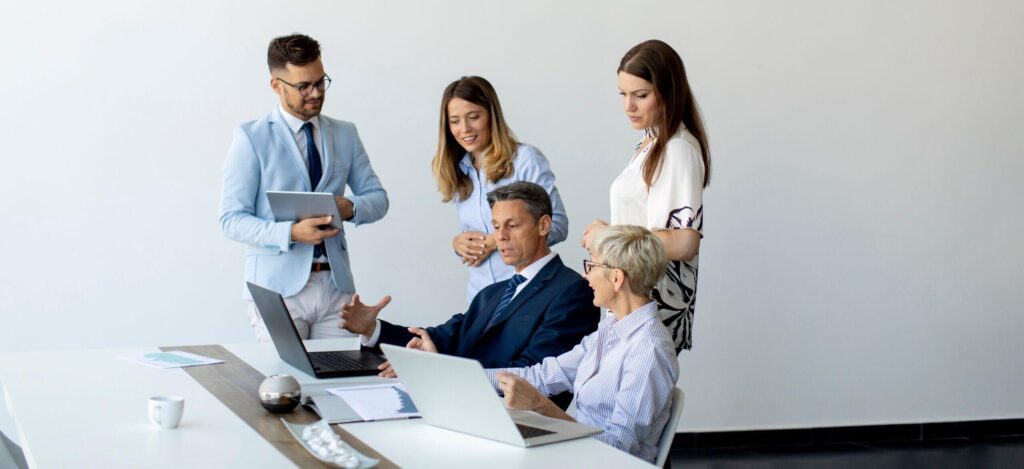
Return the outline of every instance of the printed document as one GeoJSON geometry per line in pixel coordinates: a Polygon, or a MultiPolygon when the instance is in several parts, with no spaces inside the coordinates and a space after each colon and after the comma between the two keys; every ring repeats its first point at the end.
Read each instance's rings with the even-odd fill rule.
{"type": "Polygon", "coordinates": [[[380,384],[330,388],[327,391],[341,398],[365,421],[419,417],[420,415],[404,386],[399,383],[380,384]]]}

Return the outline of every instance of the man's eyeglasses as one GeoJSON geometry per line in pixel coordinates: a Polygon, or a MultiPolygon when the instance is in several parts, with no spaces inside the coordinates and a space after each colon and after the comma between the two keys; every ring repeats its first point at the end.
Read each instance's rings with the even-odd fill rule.
{"type": "Polygon", "coordinates": [[[616,268],[605,264],[594,263],[589,260],[583,260],[583,266],[584,274],[589,274],[593,267],[597,266],[602,267],[609,269],[613,269],[616,268]]]}
{"type": "Polygon", "coordinates": [[[331,79],[327,74],[322,79],[314,83],[303,82],[295,84],[290,83],[280,78],[275,77],[276,79],[285,84],[294,88],[304,97],[310,96],[314,88],[322,93],[331,85],[331,79]]]}

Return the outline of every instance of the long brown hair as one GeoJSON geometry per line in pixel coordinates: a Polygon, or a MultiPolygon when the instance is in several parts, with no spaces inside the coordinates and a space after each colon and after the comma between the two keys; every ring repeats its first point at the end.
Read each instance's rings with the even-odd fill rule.
{"type": "Polygon", "coordinates": [[[491,140],[485,152],[483,167],[487,179],[495,182],[511,174],[513,170],[512,162],[519,143],[505,122],[498,97],[493,87],[486,79],[476,76],[464,76],[448,85],[443,92],[440,111],[438,146],[432,161],[432,168],[443,203],[454,200],[465,200],[472,192],[472,180],[459,169],[459,164],[466,152],[451,132],[448,121],[448,103],[456,97],[483,107],[488,110],[490,122],[491,140]]]}
{"type": "Polygon", "coordinates": [[[705,171],[703,184],[706,188],[710,180],[710,157],[706,134],[700,111],[689,85],[683,63],[680,57],[673,48],[661,40],[647,40],[633,47],[621,59],[617,72],[624,72],[652,83],[661,107],[660,117],[655,124],[656,139],[643,165],[643,178],[648,188],[655,182],[660,172],[665,144],[677,131],[681,122],[699,143],[705,171]]]}

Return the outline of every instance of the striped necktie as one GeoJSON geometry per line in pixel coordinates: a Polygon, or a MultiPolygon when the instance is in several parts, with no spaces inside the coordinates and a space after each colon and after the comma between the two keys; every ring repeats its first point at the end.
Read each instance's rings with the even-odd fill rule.
{"type": "Polygon", "coordinates": [[[517,287],[524,282],[525,282],[526,278],[519,274],[515,274],[507,283],[506,290],[500,302],[485,329],[490,329],[500,318],[501,315],[511,302],[516,292],[517,287]]]}

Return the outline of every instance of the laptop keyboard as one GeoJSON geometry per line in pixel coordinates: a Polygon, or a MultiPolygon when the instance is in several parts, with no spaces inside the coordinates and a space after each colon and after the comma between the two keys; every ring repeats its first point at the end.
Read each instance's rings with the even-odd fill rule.
{"type": "Polygon", "coordinates": [[[311,353],[310,356],[315,367],[320,369],[333,371],[352,370],[358,370],[367,367],[361,361],[344,354],[327,352],[320,352],[316,353],[311,353]]]}
{"type": "Polygon", "coordinates": [[[533,427],[520,424],[517,423],[516,425],[519,432],[524,439],[554,434],[555,432],[533,427]]]}

